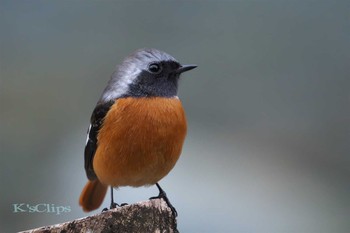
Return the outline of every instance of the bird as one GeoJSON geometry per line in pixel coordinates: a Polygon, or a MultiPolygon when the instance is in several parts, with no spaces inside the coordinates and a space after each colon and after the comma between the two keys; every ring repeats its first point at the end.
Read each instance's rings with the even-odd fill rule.
{"type": "Polygon", "coordinates": [[[113,189],[126,186],[135,187],[157,185],[159,196],[149,198],[162,198],[171,209],[173,213],[177,216],[176,210],[170,202],[165,192],[158,183],[162,179],[172,170],[181,154],[187,131],[187,123],[184,109],[178,95],[178,87],[181,74],[197,67],[197,65],[182,65],[173,57],[165,52],[152,48],[146,48],[137,50],[125,58],[112,74],[93,111],[90,120],[84,153],[84,167],[88,181],[84,187],[79,198],[79,204],[85,212],[93,211],[100,207],[106,195],[109,186],[110,187],[111,201],[110,209],[115,208],[119,205],[114,202],[113,189]]]}

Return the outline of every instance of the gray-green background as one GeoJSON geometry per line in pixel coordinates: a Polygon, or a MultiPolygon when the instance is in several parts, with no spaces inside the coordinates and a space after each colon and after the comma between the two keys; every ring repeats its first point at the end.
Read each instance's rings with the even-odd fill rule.
{"type": "MultiPolygon", "coordinates": [[[[12,232],[67,221],[85,216],[77,202],[81,190],[86,181],[83,165],[83,151],[90,114],[116,64],[134,50],[144,47],[154,47],[168,52],[181,62],[199,64],[197,69],[183,75],[179,95],[187,112],[189,131],[182,155],[174,170],[160,182],[178,211],[178,227],[181,232],[259,232],[337,233],[350,231],[350,199],[350,127],[350,67],[350,1],[271,1],[65,1],[0,1],[0,6],[0,175],[0,232],[12,232]],[[71,212],[58,215],[50,213],[13,213],[13,204],[17,203],[46,203],[71,207],[71,212]]],[[[121,188],[115,195],[116,201],[133,203],[157,194],[156,187],[144,188],[121,188]]],[[[108,196],[102,207],[108,206],[108,196]]]]}

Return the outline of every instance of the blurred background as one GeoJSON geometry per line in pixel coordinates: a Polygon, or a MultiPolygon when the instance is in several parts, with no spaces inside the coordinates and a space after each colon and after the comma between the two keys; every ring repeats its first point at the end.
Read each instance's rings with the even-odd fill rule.
{"type": "MultiPolygon", "coordinates": [[[[78,197],[87,180],[83,166],[83,153],[87,129],[92,111],[115,66],[134,50],[145,47],[153,47],[168,52],[181,62],[198,64],[198,68],[182,76],[179,95],[187,112],[189,131],[182,155],[175,168],[160,183],[179,213],[178,226],[180,232],[253,232],[344,233],[349,231],[350,201],[350,107],[349,79],[350,41],[350,1],[271,1],[85,1],[11,1],[1,0],[0,5],[0,175],[0,232],[11,232],[64,222],[87,216],[78,205],[78,197]],[[54,206],[69,206],[72,211],[64,213],[15,213],[14,205],[22,203],[32,205],[44,203],[54,206]]],[[[114,194],[117,202],[135,203],[159,194],[155,187],[143,188],[121,188],[114,194]]],[[[108,205],[110,200],[108,195],[100,210],[108,205]]]]}

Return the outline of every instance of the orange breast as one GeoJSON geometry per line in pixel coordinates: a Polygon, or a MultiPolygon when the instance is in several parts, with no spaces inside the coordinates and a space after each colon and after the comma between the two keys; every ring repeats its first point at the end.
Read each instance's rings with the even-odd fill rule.
{"type": "Polygon", "coordinates": [[[93,166],[99,180],[106,185],[119,186],[138,186],[154,184],[164,177],[174,166],[180,155],[185,138],[187,126],[184,112],[180,100],[176,98],[165,98],[155,97],[153,98],[126,98],[118,99],[106,115],[103,125],[98,134],[98,145],[93,162],[93,166]]]}

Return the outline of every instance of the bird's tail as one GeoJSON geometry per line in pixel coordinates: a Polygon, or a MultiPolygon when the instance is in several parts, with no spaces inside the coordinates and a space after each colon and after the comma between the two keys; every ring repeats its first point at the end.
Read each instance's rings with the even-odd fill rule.
{"type": "Polygon", "coordinates": [[[88,212],[97,209],[102,203],[106,194],[106,193],[108,186],[107,186],[103,184],[97,179],[96,180],[90,181],[86,184],[81,194],[79,199],[79,203],[82,207],[85,212],[88,212]]]}

